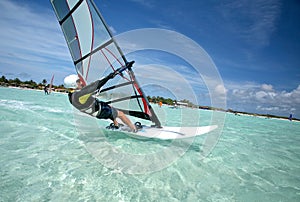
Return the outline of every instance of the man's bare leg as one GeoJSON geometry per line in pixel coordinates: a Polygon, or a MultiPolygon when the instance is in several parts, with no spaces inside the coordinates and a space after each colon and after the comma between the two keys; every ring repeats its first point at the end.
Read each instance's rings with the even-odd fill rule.
{"type": "MultiPolygon", "coordinates": [[[[132,123],[128,117],[121,111],[118,111],[118,118],[120,118],[124,124],[125,123],[127,125],[134,131],[136,130],[136,128],[132,123]]],[[[118,123],[115,119],[114,121],[114,124],[117,125],[118,125],[118,123]]]]}

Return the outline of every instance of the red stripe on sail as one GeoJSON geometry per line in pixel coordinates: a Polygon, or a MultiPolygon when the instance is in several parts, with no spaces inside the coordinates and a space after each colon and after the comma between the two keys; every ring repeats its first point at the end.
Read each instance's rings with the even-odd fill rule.
{"type": "MultiPolygon", "coordinates": [[[[152,115],[148,106],[147,102],[144,97],[142,99],[142,100],[145,112],[147,114],[150,116],[152,116],[152,115]]],[[[141,96],[143,96],[141,89],[139,87],[135,82],[134,84],[135,88],[136,88],[141,96]]]]}

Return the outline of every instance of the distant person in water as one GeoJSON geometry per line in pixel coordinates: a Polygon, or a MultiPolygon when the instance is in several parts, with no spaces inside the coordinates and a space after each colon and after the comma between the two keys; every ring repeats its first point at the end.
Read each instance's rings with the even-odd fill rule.
{"type": "Polygon", "coordinates": [[[293,117],[292,113],[291,115],[290,113],[289,120],[292,121],[293,117]]]}
{"type": "Polygon", "coordinates": [[[162,103],[163,102],[159,101],[159,107],[162,107],[162,103]]]}
{"type": "Polygon", "coordinates": [[[45,84],[44,89],[45,95],[48,95],[49,94],[47,86],[45,84]]]}
{"type": "Polygon", "coordinates": [[[83,85],[83,84],[77,75],[71,75],[67,76],[64,80],[64,84],[66,88],[74,89],[69,92],[68,95],[70,103],[81,112],[88,114],[99,119],[110,119],[114,122],[107,128],[112,129],[119,129],[119,124],[116,118],[120,118],[125,124],[129,126],[132,132],[137,132],[137,128],[123,112],[116,109],[104,102],[99,100],[94,95],[101,90],[99,89],[109,80],[115,77],[119,73],[117,72],[110,74],[106,77],[100,80],[98,80],[86,86],[83,85]]]}

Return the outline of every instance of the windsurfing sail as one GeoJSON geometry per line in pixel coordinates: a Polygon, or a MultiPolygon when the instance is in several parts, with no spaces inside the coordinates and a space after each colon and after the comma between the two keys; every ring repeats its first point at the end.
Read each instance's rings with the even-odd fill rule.
{"type": "Polygon", "coordinates": [[[82,82],[87,85],[120,68],[127,69],[110,81],[100,90],[99,99],[100,99],[129,115],[152,121],[156,127],[162,127],[160,122],[138,82],[132,69],[133,62],[128,62],[120,47],[119,47],[101,14],[92,0],[50,0],[56,14],[58,20],[63,32],[68,46],[78,75],[82,82]]]}
{"type": "Polygon", "coordinates": [[[53,73],[50,83],[49,88],[49,93],[48,91],[49,95],[52,91],[52,88],[54,79],[54,75],[53,73]]]}

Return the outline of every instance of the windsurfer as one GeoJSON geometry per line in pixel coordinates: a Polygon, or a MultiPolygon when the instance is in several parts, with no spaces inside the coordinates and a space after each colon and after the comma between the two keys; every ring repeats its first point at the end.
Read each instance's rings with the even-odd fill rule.
{"type": "Polygon", "coordinates": [[[162,102],[160,100],[159,102],[159,106],[161,109],[162,105],[162,102]]]}
{"type": "Polygon", "coordinates": [[[48,95],[49,94],[47,86],[45,84],[44,89],[45,95],[48,95]]]}
{"type": "Polygon", "coordinates": [[[119,129],[119,124],[116,118],[121,118],[122,122],[129,126],[133,132],[138,132],[135,126],[130,120],[123,112],[118,110],[104,102],[97,99],[94,96],[107,81],[115,77],[119,72],[109,74],[107,77],[89,84],[85,87],[77,75],[72,75],[68,76],[64,79],[64,83],[65,87],[74,89],[68,93],[70,103],[76,108],[82,112],[86,113],[99,119],[111,119],[113,122],[110,127],[113,129],[119,129]]]}

